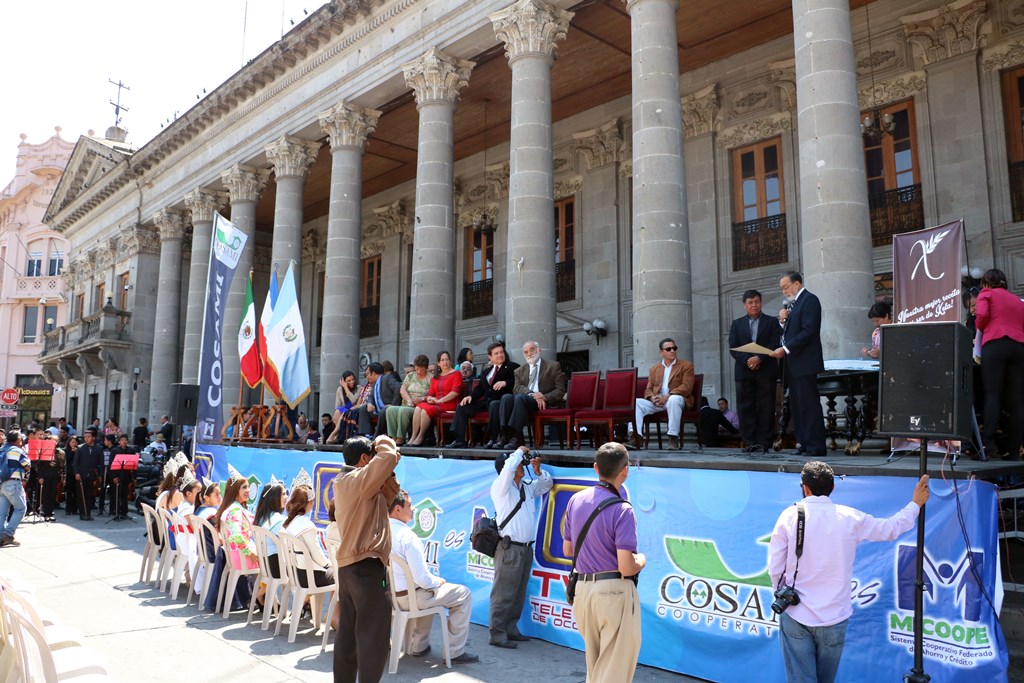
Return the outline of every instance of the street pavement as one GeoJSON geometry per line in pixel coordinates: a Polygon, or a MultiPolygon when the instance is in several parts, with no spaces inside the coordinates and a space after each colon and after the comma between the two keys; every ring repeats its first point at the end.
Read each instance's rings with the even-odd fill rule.
{"type": "MultiPolygon", "coordinates": [[[[304,620],[294,644],[287,643],[285,623],[280,637],[245,624],[245,613],[237,612],[226,619],[184,604],[184,588],[175,600],[138,580],[145,532],[141,515],[133,522],[104,523],[107,518],[99,517],[88,523],[57,510],[57,523],[23,521],[16,534],[21,546],[0,548],[0,575],[14,575],[34,585],[36,602],[57,612],[62,622],[83,632],[84,644],[107,657],[111,677],[123,683],[134,680],[170,681],[323,682],[331,681],[333,634],[326,653],[320,654],[321,636],[304,620]]],[[[421,659],[402,657],[397,675],[384,674],[385,683],[403,683],[416,681],[510,683],[530,680],[548,683],[583,683],[586,679],[584,653],[538,640],[522,643],[517,651],[489,647],[486,627],[471,625],[468,650],[480,655],[480,663],[445,668],[440,655],[440,633],[436,619],[431,654],[421,659]]],[[[640,666],[634,680],[640,683],[681,683],[698,679],[640,666]]]]}

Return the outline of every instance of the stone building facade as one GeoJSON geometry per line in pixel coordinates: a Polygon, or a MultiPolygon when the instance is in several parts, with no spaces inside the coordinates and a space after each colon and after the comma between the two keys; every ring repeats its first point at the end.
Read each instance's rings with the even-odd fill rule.
{"type": "Polygon", "coordinates": [[[42,143],[32,144],[22,134],[15,166],[15,176],[0,193],[0,268],[4,269],[0,282],[0,380],[5,388],[19,388],[20,397],[17,406],[0,414],[0,425],[55,419],[63,415],[64,399],[49,378],[42,376],[38,357],[43,347],[44,335],[67,321],[66,290],[62,275],[69,256],[67,241],[63,235],[50,229],[43,221],[48,205],[75,145],[61,137],[58,126],[54,135],[42,143]]]}
{"type": "MultiPolygon", "coordinates": [[[[110,412],[115,390],[122,419],[168,411],[172,382],[195,383],[213,211],[220,210],[252,237],[238,268],[253,267],[256,298],[262,303],[271,268],[297,263],[315,396],[303,408],[310,413],[327,411],[340,374],[368,361],[471,347],[479,354],[500,335],[514,352],[530,338],[571,367],[610,368],[653,363],[659,338],[671,335],[704,376],[707,395],[732,395],[732,363],[725,344],[730,320],[742,314],[740,294],[751,286],[763,291],[768,312],[779,309],[778,276],[797,268],[826,305],[823,339],[829,358],[856,357],[871,332],[865,310],[891,286],[891,234],[965,218],[970,265],[1006,269],[1016,292],[1024,289],[1024,134],[1020,132],[1024,79],[1024,0],[823,0],[764,0],[755,17],[706,0],[516,0],[335,0],[321,7],[150,142],[133,152],[83,137],[50,205],[48,223],[68,237],[77,256],[66,273],[74,320],[49,334],[41,361],[66,388],[80,419],[110,412]],[[102,331],[93,347],[69,346],[70,329],[98,311],[102,331]],[[886,132],[870,139],[862,134],[863,119],[886,132]]],[[[230,338],[225,346],[225,396],[238,392],[237,352],[230,338]]],[[[229,337],[241,317],[244,275],[234,283],[225,324],[229,337]]]]}

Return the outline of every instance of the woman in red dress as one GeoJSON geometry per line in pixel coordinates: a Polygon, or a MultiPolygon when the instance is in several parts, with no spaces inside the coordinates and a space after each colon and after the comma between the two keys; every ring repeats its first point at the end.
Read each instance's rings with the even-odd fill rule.
{"type": "Polygon", "coordinates": [[[452,410],[456,407],[461,392],[462,374],[459,370],[453,367],[450,354],[445,350],[437,355],[437,373],[431,381],[431,385],[426,399],[415,407],[412,419],[412,435],[405,445],[412,446],[422,445],[424,438],[431,426],[434,418],[442,412],[452,410]]]}

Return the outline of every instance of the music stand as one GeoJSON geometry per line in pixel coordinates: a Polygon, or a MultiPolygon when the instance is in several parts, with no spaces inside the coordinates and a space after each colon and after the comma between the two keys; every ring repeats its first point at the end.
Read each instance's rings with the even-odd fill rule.
{"type": "MultiPolygon", "coordinates": [[[[120,453],[115,454],[110,466],[110,472],[114,472],[131,473],[131,477],[136,473],[139,467],[139,454],[133,453],[120,453]]],[[[114,516],[107,523],[114,521],[134,521],[134,519],[127,514],[127,490],[125,501],[125,511],[122,515],[121,499],[120,495],[121,477],[119,477],[115,487],[114,516]]]]}
{"type": "Polygon", "coordinates": [[[43,479],[39,476],[39,468],[33,463],[40,462],[54,462],[56,442],[48,439],[29,439],[26,445],[27,456],[36,468],[36,476],[38,487],[34,509],[29,509],[26,514],[26,518],[34,518],[33,523],[44,519],[41,512],[43,479]]]}

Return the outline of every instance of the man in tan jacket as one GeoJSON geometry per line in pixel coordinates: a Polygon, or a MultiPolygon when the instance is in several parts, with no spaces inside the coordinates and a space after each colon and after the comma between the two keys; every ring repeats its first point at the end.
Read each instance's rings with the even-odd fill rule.
{"type": "Polygon", "coordinates": [[[386,567],[390,559],[391,543],[388,507],[401,489],[393,472],[400,458],[395,442],[386,436],[380,436],[372,443],[362,436],[346,440],[343,453],[347,467],[333,482],[333,494],[341,543],[338,553],[339,575],[339,629],[334,649],[333,670],[335,683],[368,683],[381,680],[388,657],[392,609],[388,588],[386,567]]]}
{"type": "Polygon", "coordinates": [[[680,436],[681,416],[684,408],[691,408],[696,404],[692,393],[695,375],[693,363],[677,358],[677,344],[669,337],[658,343],[662,362],[654,365],[649,370],[647,387],[643,398],[636,401],[636,411],[635,415],[637,432],[633,434],[633,446],[638,449],[643,448],[643,419],[647,415],[663,411],[668,411],[668,426],[669,448],[675,450],[681,448],[680,436]]]}

